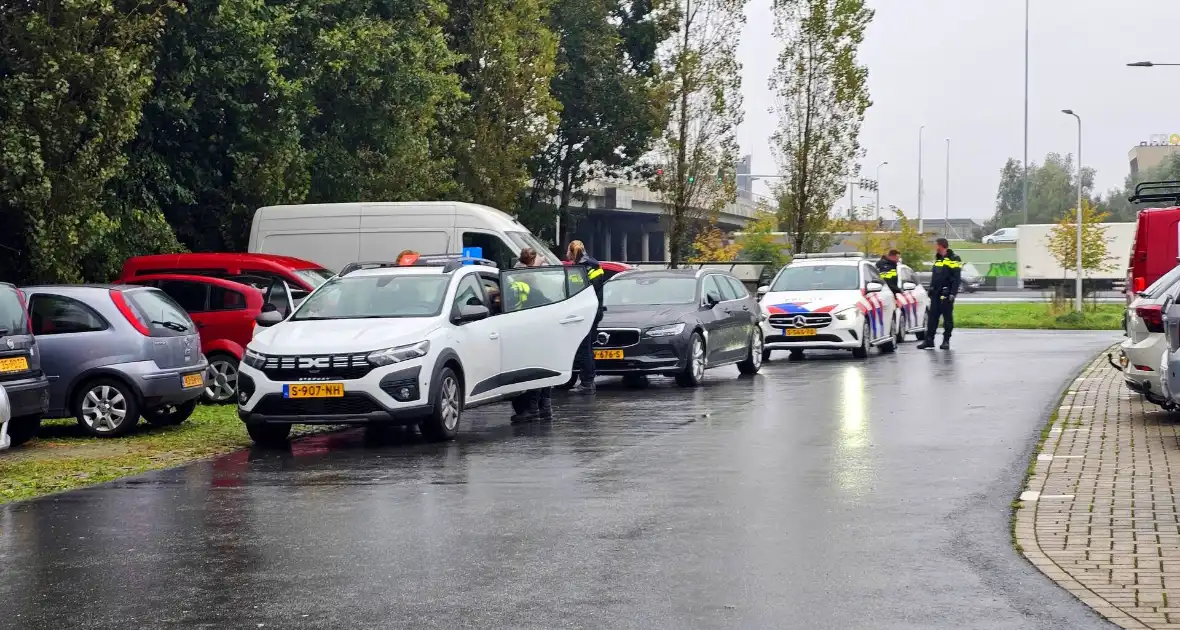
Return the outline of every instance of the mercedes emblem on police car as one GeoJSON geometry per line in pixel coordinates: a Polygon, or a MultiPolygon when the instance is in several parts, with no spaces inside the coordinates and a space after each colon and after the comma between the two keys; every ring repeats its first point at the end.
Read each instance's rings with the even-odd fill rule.
{"type": "Polygon", "coordinates": [[[803,328],[806,324],[806,318],[802,315],[798,315],[792,319],[793,325],[797,328],[803,328]]]}

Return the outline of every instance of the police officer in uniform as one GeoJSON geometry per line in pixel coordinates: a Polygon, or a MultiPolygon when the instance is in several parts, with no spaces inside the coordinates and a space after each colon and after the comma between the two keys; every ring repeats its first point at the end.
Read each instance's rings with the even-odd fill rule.
{"type": "Polygon", "coordinates": [[[897,249],[891,249],[886,255],[876,262],[876,267],[882,280],[886,283],[895,295],[901,292],[898,283],[898,274],[897,270],[900,253],[897,249]]]}
{"type": "MultiPolygon", "coordinates": [[[[522,393],[512,399],[512,405],[515,413],[511,418],[511,423],[516,424],[538,420],[552,420],[552,413],[551,386],[522,393]]],[[[530,305],[530,300],[538,299],[527,282],[518,279],[510,283],[510,290],[513,296],[516,309],[524,308],[530,305]]],[[[535,250],[531,248],[526,248],[521,251],[516,268],[526,268],[540,265],[541,261],[535,250]]]]}
{"type": "Polygon", "coordinates": [[[937,238],[936,243],[936,257],[932,270],[931,283],[929,288],[930,306],[926,334],[918,349],[932,348],[940,316],[943,321],[943,341],[939,349],[950,350],[950,339],[953,329],[953,314],[954,300],[960,288],[962,264],[960,257],[949,247],[949,242],[944,238],[937,238]]]}
{"type": "Polygon", "coordinates": [[[597,329],[603,315],[603,293],[604,273],[599,262],[585,253],[585,246],[580,240],[573,240],[567,248],[567,258],[572,264],[586,267],[587,276],[593,287],[599,302],[599,307],[592,328],[582,344],[578,353],[577,362],[580,366],[579,385],[570,391],[581,394],[592,394],[596,392],[595,380],[596,376],[593,352],[593,342],[597,336],[597,329]]]}

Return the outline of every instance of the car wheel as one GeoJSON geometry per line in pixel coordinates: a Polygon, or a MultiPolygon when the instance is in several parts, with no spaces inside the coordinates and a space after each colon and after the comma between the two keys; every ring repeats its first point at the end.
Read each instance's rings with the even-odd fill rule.
{"type": "Polygon", "coordinates": [[[852,351],[854,358],[863,359],[868,357],[870,345],[869,333],[869,325],[867,320],[862,327],[861,336],[861,346],[852,351]]]}
{"type": "Polygon", "coordinates": [[[131,390],[126,384],[112,379],[99,379],[85,384],[77,391],[74,397],[73,409],[79,425],[87,432],[96,437],[115,437],[127,433],[139,422],[139,404],[131,390]]]}
{"type": "Polygon", "coordinates": [[[738,368],[741,374],[749,375],[757,373],[761,368],[763,360],[763,336],[760,329],[755,328],[750,340],[747,357],[746,359],[738,364],[738,368]]]}
{"type": "Polygon", "coordinates": [[[706,363],[705,343],[699,333],[694,332],[691,337],[689,354],[683,371],[675,377],[677,382],[681,387],[697,387],[702,382],[706,363]]]}
{"type": "Polygon", "coordinates": [[[189,418],[194,412],[198,402],[197,398],[177,405],[159,407],[148,410],[144,413],[144,418],[151,424],[158,427],[179,425],[189,418]]]}
{"type": "Polygon", "coordinates": [[[643,374],[627,374],[623,376],[623,382],[626,387],[637,389],[646,388],[649,384],[649,380],[647,376],[643,374]]]}
{"type": "Polygon", "coordinates": [[[232,355],[217,353],[208,357],[209,365],[207,372],[208,385],[202,397],[205,402],[211,404],[222,404],[234,401],[237,387],[239,360],[232,355]]]}
{"type": "Polygon", "coordinates": [[[424,437],[431,440],[440,441],[453,439],[457,433],[463,406],[463,394],[459,379],[453,370],[448,367],[444,367],[435,382],[432,398],[435,402],[433,410],[429,418],[421,423],[419,427],[424,437]]]}
{"type": "Polygon", "coordinates": [[[36,436],[41,424],[41,416],[36,415],[13,418],[9,421],[7,433],[10,439],[10,446],[13,447],[23,444],[36,436]]]}
{"type": "Polygon", "coordinates": [[[292,425],[288,424],[249,424],[246,426],[249,436],[256,445],[265,448],[281,448],[287,445],[292,425]]]}

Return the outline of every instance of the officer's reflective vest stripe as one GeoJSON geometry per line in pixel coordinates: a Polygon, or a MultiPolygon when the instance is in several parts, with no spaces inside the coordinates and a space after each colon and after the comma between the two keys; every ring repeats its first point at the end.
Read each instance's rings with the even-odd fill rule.
{"type": "Polygon", "coordinates": [[[529,296],[530,286],[524,282],[519,280],[515,280],[510,282],[509,286],[514,292],[515,299],[513,304],[513,308],[522,308],[529,296]]]}
{"type": "Polygon", "coordinates": [[[936,267],[944,267],[952,269],[959,268],[963,267],[961,262],[949,259],[944,259],[935,262],[934,265],[936,267]]]}
{"type": "Polygon", "coordinates": [[[587,275],[590,280],[593,280],[600,276],[605,272],[600,268],[594,268],[589,270],[587,275]]]}
{"type": "Polygon", "coordinates": [[[890,270],[880,273],[880,277],[887,280],[889,279],[893,279],[897,277],[897,270],[890,270]]]}

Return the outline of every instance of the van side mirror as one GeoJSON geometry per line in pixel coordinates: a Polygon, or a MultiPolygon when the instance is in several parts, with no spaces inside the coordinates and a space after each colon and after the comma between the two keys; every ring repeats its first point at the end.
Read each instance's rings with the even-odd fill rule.
{"type": "Polygon", "coordinates": [[[257,316],[255,320],[258,325],[262,327],[270,327],[283,321],[283,318],[279,312],[271,305],[272,309],[268,311],[264,308],[262,312],[257,316]]]}

